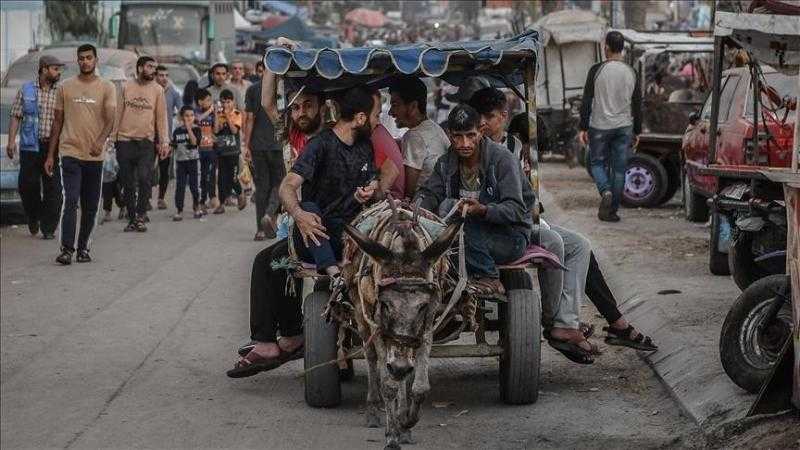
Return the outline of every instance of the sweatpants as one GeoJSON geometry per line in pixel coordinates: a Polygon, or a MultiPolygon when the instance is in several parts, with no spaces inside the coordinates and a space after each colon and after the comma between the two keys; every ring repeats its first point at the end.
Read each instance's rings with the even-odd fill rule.
{"type": "Polygon", "coordinates": [[[219,200],[222,204],[233,193],[234,183],[236,176],[236,165],[238,164],[239,154],[233,154],[231,155],[222,155],[218,156],[218,190],[219,200]]]}
{"type": "Polygon", "coordinates": [[[71,252],[75,251],[75,238],[78,204],[80,200],[81,219],[77,245],[78,250],[88,249],[89,240],[95,223],[95,218],[99,205],[102,185],[102,161],[86,161],[71,157],[62,157],[61,161],[65,200],[62,220],[61,243],[63,249],[71,252]]]}
{"type": "Polygon", "coordinates": [[[203,150],[201,149],[199,153],[200,155],[200,199],[201,203],[206,203],[206,201],[211,199],[216,198],[216,181],[217,159],[216,151],[212,150],[203,150]]]}
{"type": "Polygon", "coordinates": [[[158,162],[158,171],[159,169],[158,182],[159,192],[158,199],[163,200],[167,191],[170,178],[170,167],[172,159],[172,155],[158,162]]]}
{"type": "Polygon", "coordinates": [[[199,192],[198,180],[199,160],[194,158],[194,160],[176,161],[176,178],[175,201],[175,207],[179,213],[183,211],[185,192],[187,184],[192,195],[193,209],[198,207],[200,197],[199,192]]]}
{"type": "Polygon", "coordinates": [[[567,270],[553,269],[542,270],[538,272],[540,287],[542,294],[542,323],[545,328],[552,327],[574,329],[579,329],[580,309],[583,295],[585,291],[587,274],[590,260],[591,248],[590,241],[580,234],[557,226],[552,226],[549,230],[545,229],[539,230],[540,245],[557,256],[567,270]]]}
{"type": "Polygon", "coordinates": [[[250,319],[251,339],[259,342],[272,343],[276,342],[278,332],[283,336],[296,336],[302,334],[303,326],[301,307],[302,302],[299,281],[295,296],[287,293],[287,282],[288,272],[284,269],[272,269],[272,262],[280,260],[289,256],[288,239],[282,239],[258,253],[253,262],[250,286],[250,319]]]}
{"type": "Polygon", "coordinates": [[[124,200],[122,196],[121,185],[118,179],[114,179],[113,181],[102,183],[102,189],[103,211],[112,211],[113,203],[116,202],[118,209],[124,207],[124,200]]]}
{"type": "Polygon", "coordinates": [[[148,140],[132,140],[130,141],[120,141],[116,142],[117,159],[119,164],[119,177],[122,183],[129,222],[133,222],[137,218],[145,217],[151,194],[154,147],[153,142],[148,140]]]}
{"type": "Polygon", "coordinates": [[[279,186],[285,175],[285,167],[282,153],[278,151],[271,151],[253,150],[252,154],[253,168],[253,179],[255,187],[256,222],[257,230],[261,230],[261,219],[266,215],[270,215],[274,220],[280,205],[278,194],[279,186]]]}
{"type": "Polygon", "coordinates": [[[20,169],[18,181],[19,194],[29,223],[39,223],[42,233],[50,234],[54,233],[58,225],[63,201],[61,178],[58,159],[54,162],[53,176],[48,176],[44,170],[44,162],[46,161],[48,145],[47,141],[39,141],[39,151],[19,151],[20,169]]]}

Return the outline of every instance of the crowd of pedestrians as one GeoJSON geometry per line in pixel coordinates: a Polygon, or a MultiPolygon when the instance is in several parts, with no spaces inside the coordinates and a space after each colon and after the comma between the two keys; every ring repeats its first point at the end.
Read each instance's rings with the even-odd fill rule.
{"type": "Polygon", "coordinates": [[[125,232],[146,232],[153,204],[151,200],[153,189],[157,190],[156,207],[161,210],[169,209],[167,194],[171,178],[175,178],[174,221],[181,221],[188,189],[192,202],[192,217],[199,219],[209,213],[224,214],[226,205],[246,209],[248,196],[255,190],[256,208],[256,241],[274,237],[277,218],[277,185],[284,173],[282,161],[270,156],[282,153],[274,141],[274,130],[261,105],[261,76],[264,63],[248,66],[241,62],[215,64],[210,71],[210,84],[201,89],[195,79],[186,84],[182,95],[170,79],[168,68],[149,56],[141,56],[136,62],[136,76],[118,87],[98,75],[99,60],[95,46],[86,44],[77,48],[78,76],[60,82],[64,63],[51,55],[41,56],[36,78],[20,88],[11,110],[8,156],[20,158],[20,194],[31,234],[53,240],[61,222],[61,249],[56,261],[64,265],[90,261],[91,236],[99,207],[103,209],[101,223],[113,222],[112,210],[115,203],[119,209],[118,219],[127,219],[125,232]],[[76,236],[78,209],[80,213],[79,231],[76,236]],[[244,189],[239,178],[246,180],[244,189]]]}

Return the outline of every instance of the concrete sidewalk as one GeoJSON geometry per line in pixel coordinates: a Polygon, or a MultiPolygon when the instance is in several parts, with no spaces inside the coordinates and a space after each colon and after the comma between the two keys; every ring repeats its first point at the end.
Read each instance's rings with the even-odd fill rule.
{"type": "Polygon", "coordinates": [[[609,285],[619,300],[621,312],[641,331],[652,336],[659,347],[658,351],[652,353],[638,352],[689,416],[705,430],[743,417],[756,397],[735,386],[723,371],[719,358],[718,341],[722,323],[729,308],[740,292],[729,278],[709,275],[706,263],[707,228],[681,220],[678,197],[663,208],[650,210],[624,209],[620,211],[622,223],[601,223],[596,216],[599,195],[581,167],[572,171],[551,163],[545,172],[542,195],[547,221],[581,232],[590,238],[609,285]]]}

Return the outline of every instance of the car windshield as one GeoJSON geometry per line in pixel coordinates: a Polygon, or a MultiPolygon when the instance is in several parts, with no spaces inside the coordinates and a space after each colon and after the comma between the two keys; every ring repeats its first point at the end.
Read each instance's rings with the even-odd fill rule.
{"type": "MultiPolygon", "coordinates": [[[[782,73],[774,72],[764,74],[766,84],[776,90],[780,98],[789,97],[797,98],[798,94],[798,75],[786,75],[782,73]]],[[[753,103],[752,99],[748,99],[746,106],[746,116],[752,117],[753,113],[753,103]]],[[[762,95],[762,105],[770,107],[771,103],[766,95],[762,95]]],[[[776,111],[780,118],[787,112],[784,107],[776,111]]],[[[752,96],[752,92],[748,97],[752,96]]]]}
{"type": "MultiPolygon", "coordinates": [[[[14,63],[9,69],[8,75],[5,81],[4,87],[17,88],[26,82],[34,78],[36,72],[34,66],[36,60],[31,60],[30,63],[14,63]]],[[[119,67],[107,65],[98,65],[99,76],[109,80],[120,80],[126,78],[123,69],[119,67]]],[[[61,77],[62,81],[68,78],[78,75],[79,71],[78,65],[74,62],[70,62],[65,65],[61,77]]]]}
{"type": "Polygon", "coordinates": [[[122,48],[139,51],[143,53],[158,56],[182,56],[189,59],[204,59],[205,51],[203,32],[203,18],[206,8],[189,6],[153,6],[145,5],[127,7],[120,34],[120,43],[122,48]]]}

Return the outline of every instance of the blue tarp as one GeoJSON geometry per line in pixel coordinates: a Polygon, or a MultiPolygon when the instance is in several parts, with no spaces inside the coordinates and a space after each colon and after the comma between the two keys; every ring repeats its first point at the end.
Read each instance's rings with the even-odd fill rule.
{"type": "Polygon", "coordinates": [[[249,35],[250,39],[261,41],[267,41],[281,37],[285,37],[297,41],[306,42],[315,46],[327,46],[329,47],[338,46],[338,42],[334,39],[318,35],[302,21],[299,17],[295,16],[288,19],[286,21],[275,27],[259,31],[251,32],[249,35]]]}
{"type": "MultiPolygon", "coordinates": [[[[491,41],[474,41],[443,43],[426,43],[380,47],[364,47],[340,49],[321,48],[317,49],[300,48],[293,51],[283,48],[273,47],[267,50],[264,60],[267,68],[276,74],[284,74],[290,70],[308,71],[308,77],[330,80],[368,76],[374,79],[394,75],[410,75],[439,77],[448,72],[448,64],[456,58],[461,66],[466,63],[468,67],[460,67],[458,72],[491,73],[494,66],[497,72],[506,52],[517,52],[528,53],[534,65],[536,52],[539,45],[537,33],[532,30],[513,38],[491,41]]],[[[513,67],[504,67],[502,73],[497,73],[495,79],[505,78],[507,82],[518,85],[522,82],[523,67],[517,65],[513,67]]],[[[448,77],[443,77],[449,82],[448,77]]]]}

